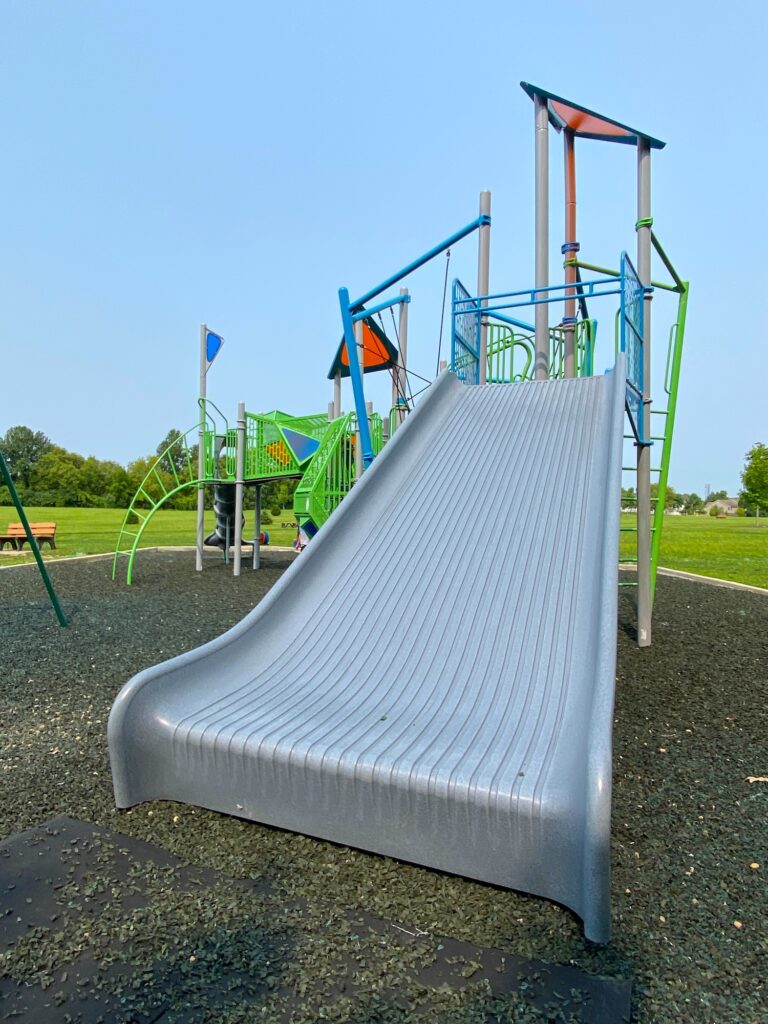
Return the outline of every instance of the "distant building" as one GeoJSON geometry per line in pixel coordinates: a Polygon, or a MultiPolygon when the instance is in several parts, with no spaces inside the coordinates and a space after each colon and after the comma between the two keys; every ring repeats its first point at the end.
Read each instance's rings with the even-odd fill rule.
{"type": "Polygon", "coordinates": [[[728,516],[735,515],[739,504],[738,499],[734,498],[727,498],[723,499],[719,499],[713,502],[707,502],[705,505],[705,512],[710,514],[710,510],[714,507],[718,508],[719,513],[728,516]]]}

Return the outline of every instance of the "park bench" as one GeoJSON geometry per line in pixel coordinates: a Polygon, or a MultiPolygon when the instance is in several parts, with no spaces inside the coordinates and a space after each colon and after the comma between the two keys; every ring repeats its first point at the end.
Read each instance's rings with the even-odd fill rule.
{"type": "MultiPolygon", "coordinates": [[[[13,550],[21,551],[28,538],[24,526],[20,523],[10,523],[5,533],[0,534],[0,550],[4,549],[7,542],[13,550]]],[[[52,549],[56,549],[55,536],[57,523],[53,522],[29,523],[31,532],[41,548],[46,540],[52,549]]]]}

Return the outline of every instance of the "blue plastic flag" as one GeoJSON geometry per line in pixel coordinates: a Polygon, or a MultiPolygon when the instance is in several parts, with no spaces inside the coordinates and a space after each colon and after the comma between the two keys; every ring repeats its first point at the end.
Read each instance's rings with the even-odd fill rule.
{"type": "Polygon", "coordinates": [[[224,343],[224,339],[217,334],[209,330],[206,337],[206,356],[208,367],[214,361],[224,343]]]}

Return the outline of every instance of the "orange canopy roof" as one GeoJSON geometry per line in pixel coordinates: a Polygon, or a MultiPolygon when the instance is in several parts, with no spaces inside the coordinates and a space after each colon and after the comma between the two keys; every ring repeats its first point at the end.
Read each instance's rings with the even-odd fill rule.
{"type": "Polygon", "coordinates": [[[521,82],[521,87],[533,99],[537,94],[546,100],[550,123],[559,131],[566,127],[579,137],[630,144],[634,145],[641,139],[646,140],[652,149],[664,149],[665,143],[613,119],[604,116],[529,83],[521,82]]]}
{"type": "MultiPolygon", "coordinates": [[[[383,331],[371,318],[367,318],[362,321],[363,372],[367,373],[385,369],[397,364],[398,353],[396,348],[383,331]]],[[[328,375],[328,379],[332,379],[339,371],[342,378],[350,376],[349,359],[346,344],[343,337],[328,375]]]]}

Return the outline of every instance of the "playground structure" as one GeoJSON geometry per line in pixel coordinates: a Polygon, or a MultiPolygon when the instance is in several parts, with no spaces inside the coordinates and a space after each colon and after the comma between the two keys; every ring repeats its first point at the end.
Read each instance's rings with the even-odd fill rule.
{"type": "MultiPolygon", "coordinates": [[[[240,402],[234,428],[206,394],[206,375],[224,342],[204,324],[201,328],[200,421],[173,441],[152,464],[125,513],[113,560],[113,580],[117,575],[121,557],[127,560],[127,583],[132,583],[135,560],[145,531],[155,513],[180,491],[194,489],[198,492],[197,569],[203,569],[203,547],[208,544],[223,548],[227,562],[232,547],[235,576],[240,574],[243,533],[243,488],[253,485],[256,495],[252,538],[244,541],[251,544],[253,569],[260,567],[260,545],[266,539],[261,529],[261,485],[277,479],[298,479],[293,509],[299,526],[312,538],[362,474],[361,445],[357,414],[341,412],[341,381],[350,374],[346,343],[342,340],[328,375],[334,382],[334,399],[326,413],[295,417],[279,411],[262,414],[249,413],[240,402]],[[206,539],[204,535],[204,487],[213,486],[218,529],[206,539]]],[[[359,332],[364,373],[391,370],[393,378],[393,406],[385,420],[367,404],[363,417],[374,455],[380,452],[384,443],[402,421],[408,408],[403,357],[407,343],[407,303],[404,295],[398,335],[402,339],[400,353],[370,316],[360,322],[359,332]]]]}
{"type": "MultiPolygon", "coordinates": [[[[611,744],[616,654],[616,616],[622,471],[637,474],[637,643],[650,645],[652,605],[682,352],[688,290],[651,229],[650,158],[660,141],[537,87],[522,83],[534,103],[536,168],[536,250],[534,287],[504,292],[490,291],[490,193],[484,191],[478,218],[356,300],[342,287],[339,300],[354,399],[356,477],[348,497],[337,500],[308,549],[250,614],[220,638],[133,677],[120,692],[109,719],[109,742],[116,801],[121,808],[154,798],[184,801],[555,899],[581,915],[587,938],[603,943],[610,937],[611,744]],[[372,303],[430,260],[472,232],[479,232],[477,294],[454,280],[451,313],[451,370],[442,374],[386,445],[365,403],[361,323],[386,308],[407,308],[408,293],[372,303]],[[637,148],[637,270],[625,252],[613,270],[580,260],[576,236],[575,139],[620,142],[637,148]],[[566,179],[565,281],[549,281],[547,181],[550,125],[564,134],[566,179]],[[666,406],[655,410],[651,400],[651,296],[657,287],[678,294],[677,316],[670,330],[663,381],[666,406]],[[612,370],[596,374],[598,325],[592,309],[612,298],[616,308],[612,370]],[[502,548],[467,529],[460,494],[506,529],[502,548]],[[672,278],[667,285],[650,278],[654,249],[672,278]],[[652,500],[650,450],[660,447],[657,493],[652,500]],[[621,456],[627,440],[637,453],[631,465],[621,456]],[[563,316],[551,326],[549,310],[561,306],[563,316]]],[[[334,417],[316,426],[281,425],[314,442],[315,480],[329,472],[318,453],[348,432],[334,402],[334,417]]],[[[246,478],[244,443],[227,448],[236,483],[246,478]]],[[[204,440],[200,459],[221,455],[204,440]]]]}

